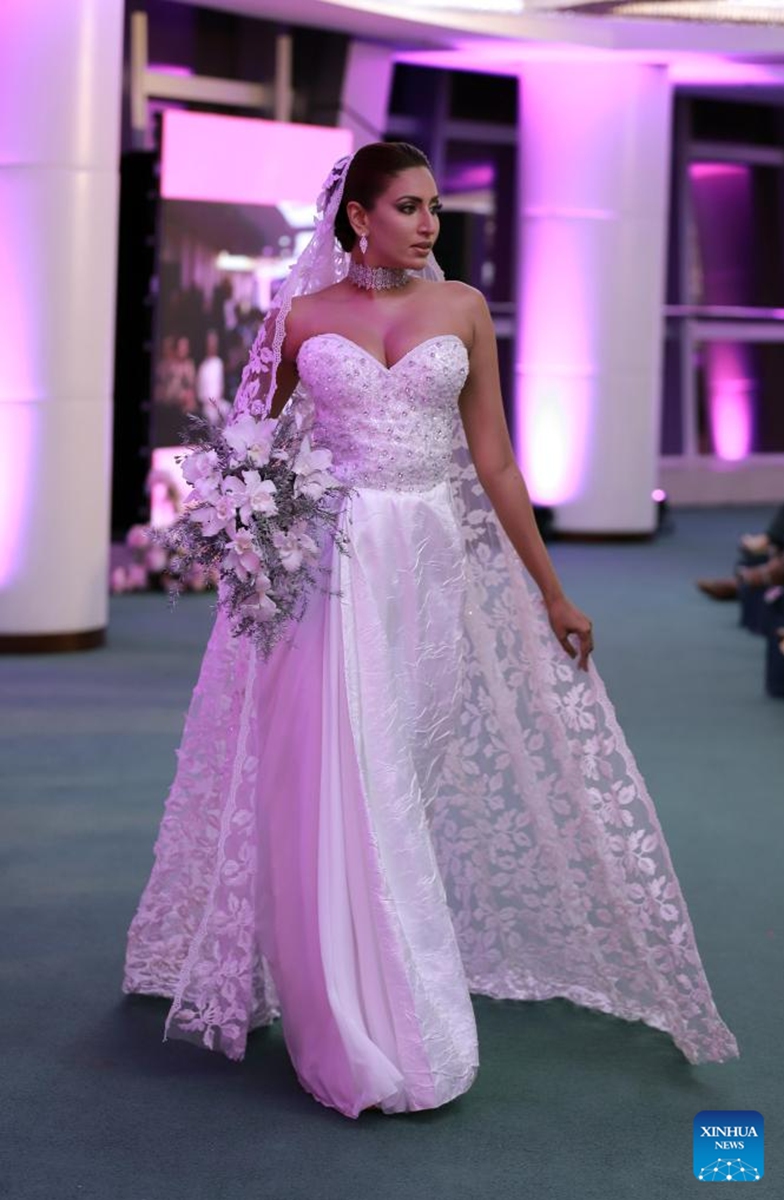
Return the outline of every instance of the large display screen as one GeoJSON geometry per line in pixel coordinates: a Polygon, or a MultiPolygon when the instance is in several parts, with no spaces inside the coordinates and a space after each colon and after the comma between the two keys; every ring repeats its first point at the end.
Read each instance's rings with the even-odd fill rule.
{"type": "Polygon", "coordinates": [[[158,298],[153,365],[153,407],[152,442],[154,447],[180,447],[190,412],[217,420],[230,409],[248,352],[278,287],[314,229],[316,198],[333,162],[352,151],[352,134],[347,130],[170,110],[163,114],[158,270],[158,298]]]}

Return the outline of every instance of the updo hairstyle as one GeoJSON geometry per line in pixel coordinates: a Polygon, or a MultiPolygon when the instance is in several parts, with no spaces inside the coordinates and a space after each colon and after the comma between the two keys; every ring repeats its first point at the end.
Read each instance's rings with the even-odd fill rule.
{"type": "Polygon", "coordinates": [[[355,153],[348,168],[341,203],[335,218],[335,235],[344,251],[350,252],[358,240],[347,215],[347,204],[352,201],[358,202],[368,211],[372,210],[376,200],[385,190],[392,178],[405,170],[422,167],[432,170],[426,155],[415,146],[404,142],[378,142],[365,145],[355,153]]]}

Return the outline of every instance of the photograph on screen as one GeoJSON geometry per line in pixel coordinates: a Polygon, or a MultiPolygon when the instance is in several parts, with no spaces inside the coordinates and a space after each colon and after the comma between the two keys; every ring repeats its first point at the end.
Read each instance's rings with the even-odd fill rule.
{"type": "Polygon", "coordinates": [[[159,304],[154,356],[154,446],[179,445],[187,428],[187,415],[194,412],[214,422],[227,416],[251,347],[279,285],[314,228],[315,208],[281,201],[278,205],[240,206],[199,201],[166,200],[162,203],[159,267],[159,304]]]}

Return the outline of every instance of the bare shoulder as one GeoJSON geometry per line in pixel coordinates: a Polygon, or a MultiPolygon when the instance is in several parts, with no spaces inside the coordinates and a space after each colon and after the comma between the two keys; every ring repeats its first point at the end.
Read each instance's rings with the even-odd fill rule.
{"type": "Polygon", "coordinates": [[[480,302],[484,303],[483,293],[476,288],[460,280],[446,280],[439,285],[445,289],[445,293],[456,303],[469,307],[480,302]]]}
{"type": "Polygon", "coordinates": [[[488,326],[492,326],[489,310],[485,297],[478,289],[461,281],[453,280],[446,280],[429,284],[434,289],[438,289],[434,296],[448,315],[451,325],[459,331],[470,351],[477,338],[488,326]]]}
{"type": "Polygon", "coordinates": [[[460,280],[421,280],[416,284],[422,295],[428,292],[433,296],[438,296],[441,301],[463,307],[468,307],[479,302],[484,303],[484,297],[479,290],[461,281],[460,280]]]}
{"type": "Polygon", "coordinates": [[[484,295],[476,288],[461,281],[455,280],[446,280],[442,282],[436,282],[431,285],[439,290],[439,300],[459,319],[473,326],[489,311],[484,295]]]}
{"type": "Polygon", "coordinates": [[[290,361],[294,361],[302,343],[322,322],[325,309],[334,307],[335,302],[345,291],[339,282],[313,294],[295,297],[292,301],[290,310],[286,319],[286,334],[284,348],[284,357],[290,361]]]}
{"type": "Polygon", "coordinates": [[[345,289],[342,283],[336,283],[314,293],[293,298],[290,311],[288,328],[296,328],[299,324],[311,321],[326,307],[333,305],[338,297],[344,294],[345,289]]]}

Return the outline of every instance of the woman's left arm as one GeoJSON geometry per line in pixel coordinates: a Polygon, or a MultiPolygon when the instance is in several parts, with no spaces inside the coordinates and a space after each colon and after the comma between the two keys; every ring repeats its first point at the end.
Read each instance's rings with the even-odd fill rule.
{"type": "Polygon", "coordinates": [[[553,631],[570,657],[578,657],[578,653],[569,639],[575,633],[579,642],[579,667],[585,671],[593,646],[591,621],[565,595],[537,526],[526,484],[515,459],[502,402],[495,332],[487,305],[481,294],[471,289],[473,334],[469,376],[460,398],[460,411],[470,452],[479,478],[510,541],[541,592],[553,631]]]}

